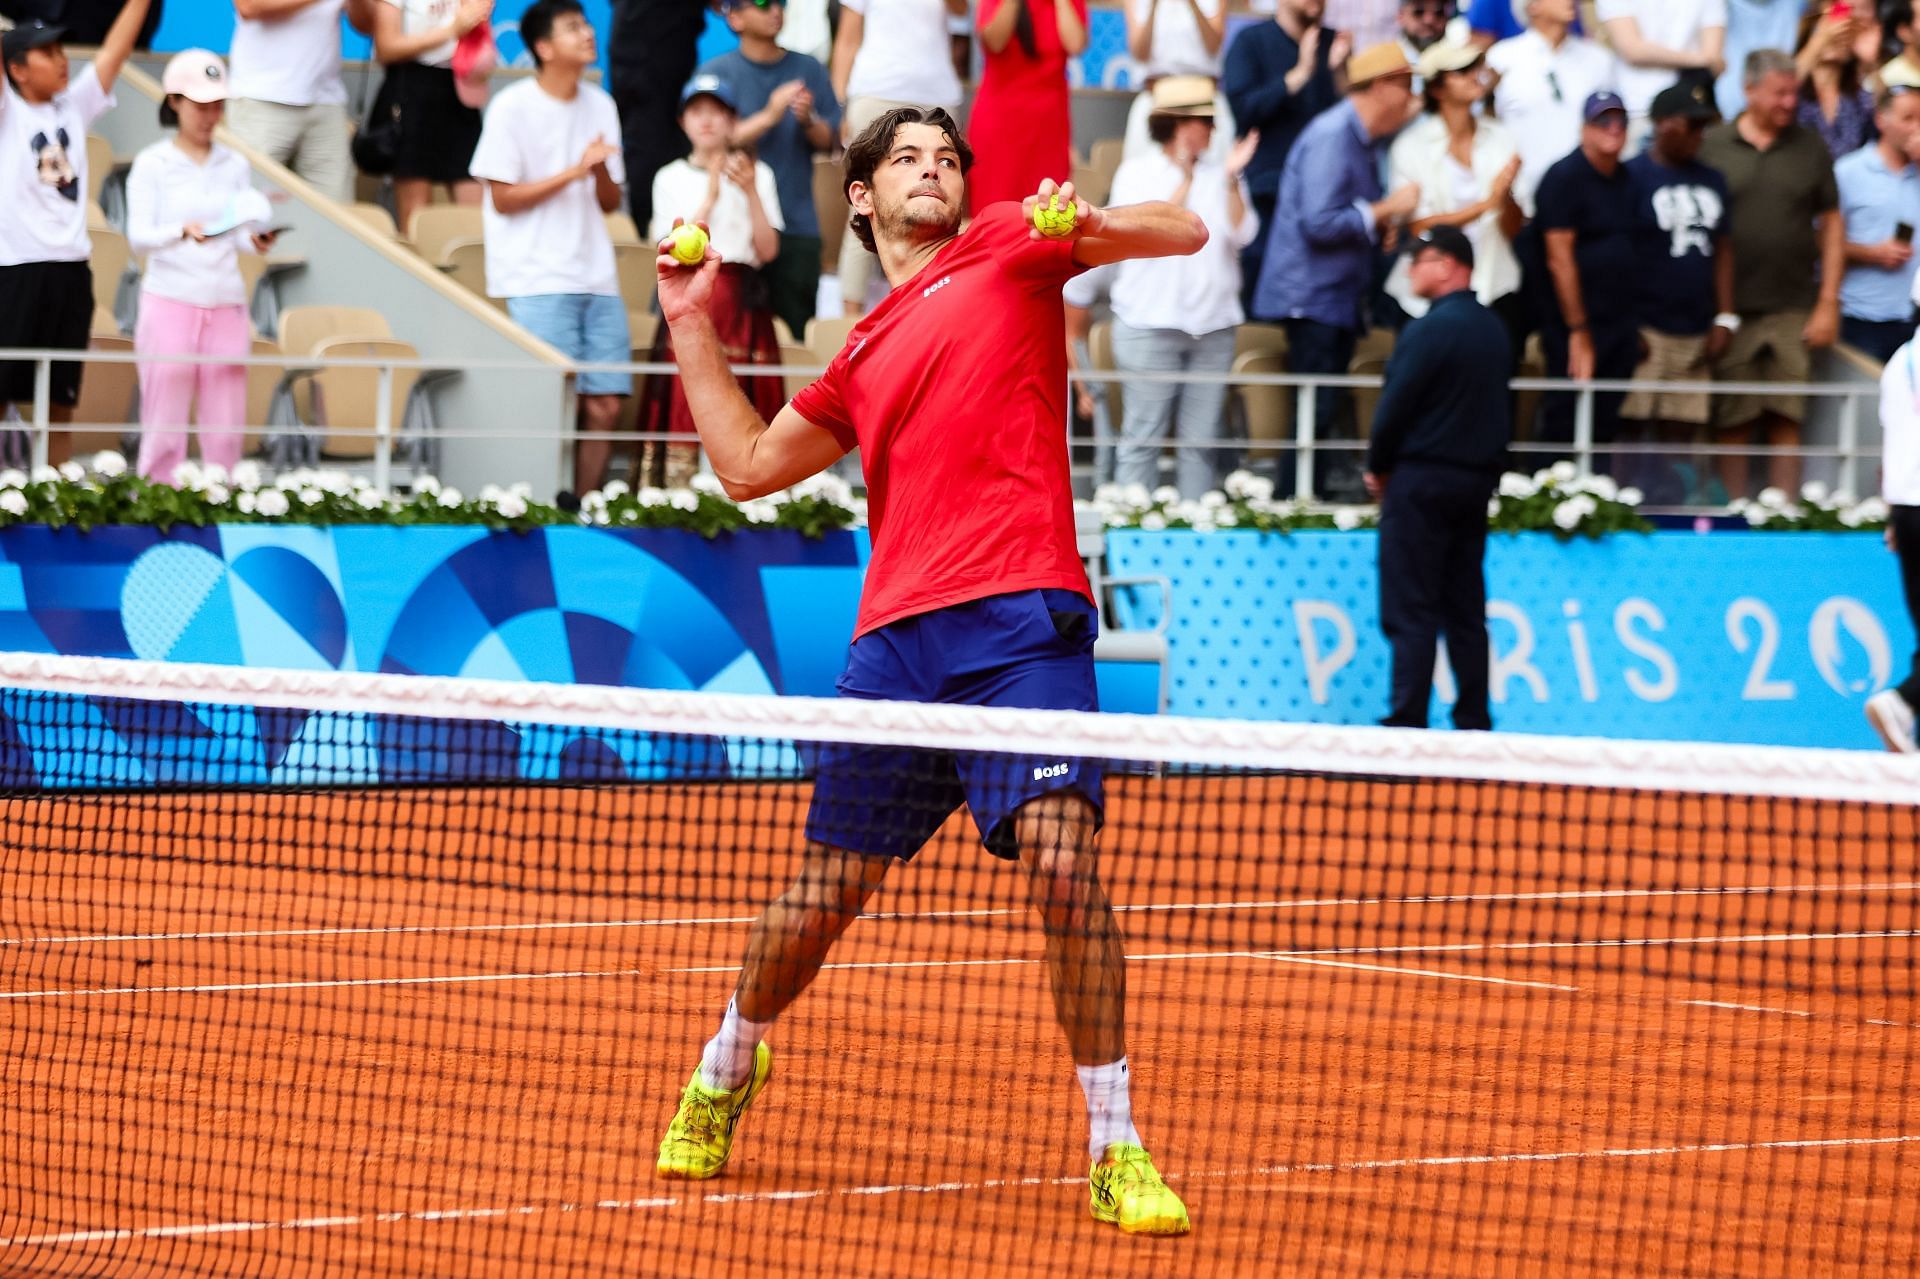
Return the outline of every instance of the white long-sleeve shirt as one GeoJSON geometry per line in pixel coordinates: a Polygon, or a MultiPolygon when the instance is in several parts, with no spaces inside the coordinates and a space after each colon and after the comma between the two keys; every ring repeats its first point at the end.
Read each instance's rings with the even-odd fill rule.
{"type": "Polygon", "coordinates": [[[1916,344],[1911,341],[1898,349],[1885,365],[1881,379],[1880,415],[1883,437],[1882,496],[1889,505],[1920,506],[1920,355],[1916,355],[1916,344]]]}
{"type": "Polygon", "coordinates": [[[204,164],[195,162],[169,138],[151,145],[137,155],[127,182],[128,241],[133,253],[147,257],[142,291],[176,302],[207,308],[246,304],[245,286],[237,264],[237,253],[250,247],[250,229],[245,226],[199,243],[182,237],[183,227],[189,223],[213,225],[222,219],[236,196],[252,187],[249,164],[236,152],[215,141],[204,164]]]}
{"type": "MultiPolygon", "coordinates": [[[[1200,251],[1190,256],[1128,260],[1122,263],[1112,286],[1111,301],[1114,312],[1129,327],[1140,329],[1175,329],[1196,337],[1244,322],[1240,301],[1241,279],[1238,254],[1261,231],[1242,179],[1237,179],[1244,208],[1238,223],[1231,220],[1228,181],[1224,166],[1203,155],[1195,164],[1185,206],[1206,224],[1210,239],[1200,251]]],[[[1115,206],[1170,198],[1186,177],[1162,149],[1127,159],[1115,174],[1109,200],[1115,206]]]]}

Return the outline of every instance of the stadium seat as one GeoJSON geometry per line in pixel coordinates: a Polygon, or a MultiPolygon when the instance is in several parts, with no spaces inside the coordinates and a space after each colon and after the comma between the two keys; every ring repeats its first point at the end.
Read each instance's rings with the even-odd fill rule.
{"type": "MultiPolygon", "coordinates": [[[[794,368],[817,368],[823,366],[817,355],[809,346],[783,340],[780,350],[782,365],[794,368]]],[[[789,400],[816,379],[812,376],[790,374],[784,377],[784,392],[789,400]]]]}
{"type": "MultiPolygon", "coordinates": [[[[124,438],[137,423],[138,377],[136,365],[130,362],[86,364],[73,420],[77,429],[72,436],[72,453],[77,456],[105,450],[124,451],[124,438]]],[[[89,339],[91,351],[132,353],[132,339],[116,334],[96,334],[89,339]]]]}
{"type": "Polygon", "coordinates": [[[834,317],[816,317],[808,322],[804,336],[804,343],[815,352],[819,364],[824,366],[832,361],[845,346],[848,334],[858,321],[855,317],[838,316],[834,317]]]}
{"type": "MultiPolygon", "coordinates": [[[[375,457],[378,442],[370,433],[376,426],[378,410],[379,370],[367,368],[323,368],[313,374],[314,425],[321,429],[320,454],[325,458],[362,461],[375,457]]],[[[375,358],[418,359],[418,351],[410,344],[391,337],[340,336],[321,340],[310,352],[316,358],[375,358]]],[[[393,372],[390,428],[397,440],[404,430],[409,398],[420,375],[416,369],[398,369],[393,372]]]]}
{"type": "Polygon", "coordinates": [[[1283,325],[1250,321],[1236,327],[1236,355],[1252,352],[1285,354],[1287,347],[1286,331],[1283,325]]]}
{"type": "Polygon", "coordinates": [[[823,273],[836,274],[843,240],[849,232],[848,223],[851,212],[844,195],[843,182],[844,171],[841,162],[822,155],[814,158],[812,193],[822,238],[821,258],[823,273]]]}
{"type": "Polygon", "coordinates": [[[114,171],[117,163],[112,142],[97,134],[89,133],[86,138],[86,149],[88,172],[86,198],[96,205],[100,203],[103,187],[114,171]]]}
{"type": "MultiPolygon", "coordinates": [[[[290,404],[284,411],[277,411],[276,398],[286,372],[284,366],[254,365],[247,368],[247,393],[246,424],[249,431],[246,452],[255,456],[265,450],[267,436],[264,428],[273,425],[291,425],[291,421],[276,423],[276,417],[289,418],[292,412],[290,404]]],[[[280,345],[270,338],[256,336],[252,341],[251,354],[255,356],[276,356],[282,354],[280,345]]]]}
{"type": "Polygon", "coordinates": [[[360,201],[347,206],[345,210],[348,216],[366,225],[377,233],[397,240],[402,238],[392,215],[384,206],[374,202],[360,201]]]}
{"type": "MultiPolygon", "coordinates": [[[[1244,462],[1249,466],[1270,461],[1280,455],[1273,442],[1290,439],[1293,433],[1294,389],[1284,385],[1238,385],[1234,388],[1229,411],[1240,418],[1233,431],[1249,442],[1244,462]]],[[[1288,371],[1283,343],[1279,350],[1246,350],[1235,356],[1230,372],[1236,377],[1246,374],[1276,374],[1288,371]]]]}
{"type": "Polygon", "coordinates": [[[649,313],[653,312],[658,278],[657,255],[652,248],[635,243],[626,244],[616,243],[613,248],[620,291],[629,313],[649,313]]]}
{"type": "Polygon", "coordinates": [[[1077,166],[1073,169],[1071,177],[1077,196],[1095,205],[1104,204],[1107,198],[1111,180],[1090,166],[1077,166]]]}
{"type": "Polygon", "coordinates": [[[505,300],[490,297],[486,292],[485,257],[484,243],[479,240],[458,240],[445,247],[439,267],[453,281],[501,311],[505,310],[505,300]]]}
{"type": "Polygon", "coordinates": [[[1124,149],[1124,139],[1119,137],[1098,139],[1092,145],[1086,167],[1100,175],[1103,191],[1110,191],[1113,178],[1121,162],[1124,149]]]}
{"type": "Polygon", "coordinates": [[[96,308],[104,308],[118,317],[123,317],[118,301],[123,279],[134,269],[128,241],[124,235],[111,229],[98,229],[91,232],[92,248],[91,260],[92,288],[96,308]]]}
{"type": "MultiPolygon", "coordinates": [[[[1354,418],[1359,439],[1369,439],[1373,417],[1381,396],[1381,389],[1377,387],[1359,387],[1353,389],[1354,418]]],[[[1358,375],[1382,376],[1388,363],[1383,357],[1354,361],[1349,368],[1350,373],[1358,375]]]]}
{"type": "Polygon", "coordinates": [[[121,336],[121,332],[112,311],[96,304],[93,312],[90,333],[95,336],[121,336]]]}
{"type": "Polygon", "coordinates": [[[482,210],[477,206],[429,204],[414,211],[405,235],[419,255],[430,263],[440,263],[445,246],[457,240],[483,238],[482,210]]]}
{"type": "MultiPolygon", "coordinates": [[[[1112,373],[1117,367],[1113,358],[1111,321],[1102,321],[1093,325],[1089,331],[1088,346],[1092,370],[1112,373]]],[[[1117,382],[1106,382],[1108,415],[1116,436],[1124,419],[1123,387],[1117,382]]]]}
{"type": "Polygon", "coordinates": [[[614,245],[646,245],[645,240],[631,216],[625,211],[618,210],[605,215],[605,222],[611,240],[614,245]]]}

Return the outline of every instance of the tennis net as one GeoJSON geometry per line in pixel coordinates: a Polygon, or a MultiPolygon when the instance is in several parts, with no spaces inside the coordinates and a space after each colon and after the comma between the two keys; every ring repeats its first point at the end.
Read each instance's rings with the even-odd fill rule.
{"type": "Polygon", "coordinates": [[[1920,1263],[1920,1080],[1915,1079],[1920,767],[1879,755],[889,705],[0,655],[0,1124],[0,1273],[109,1275],[1196,1274],[1767,1274],[1910,1270],[1920,1263]],[[939,779],[964,772],[986,806],[1083,775],[1084,760],[1106,768],[1097,866],[1125,945],[1126,1047],[1141,1138],[1193,1216],[1184,1239],[1129,1238],[1088,1218],[1087,1111],[1055,1007],[1078,1007],[1034,908],[1060,881],[1032,874],[1063,824],[1020,827],[995,858],[939,779]],[[714,1181],[660,1180],[654,1167],[662,1132],[732,993],[755,918],[800,872],[816,775],[893,786],[912,767],[917,784],[837,806],[836,840],[933,838],[891,873],[769,1036],[775,1070],[714,1181]]]}

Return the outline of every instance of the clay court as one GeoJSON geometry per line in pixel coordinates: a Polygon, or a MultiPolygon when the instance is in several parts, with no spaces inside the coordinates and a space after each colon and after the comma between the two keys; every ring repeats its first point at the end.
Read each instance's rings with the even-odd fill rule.
{"type": "Polygon", "coordinates": [[[651,1169],[660,1130],[728,995],[749,922],[794,869],[805,787],[768,783],[0,799],[0,1062],[10,1093],[0,1124],[0,1272],[7,1275],[1328,1274],[1866,1274],[1920,1267],[1920,1010],[1915,996],[1920,864],[1916,811],[1834,803],[1636,796],[1494,784],[1356,783],[1249,776],[1114,779],[1102,865],[1126,935],[1135,1105],[1145,1139],[1191,1207],[1195,1233],[1181,1240],[1131,1241],[1086,1218],[1083,1105],[1053,1015],[1020,877],[979,850],[963,813],[887,885],[774,1035],[775,1079],[744,1124],[727,1175],[705,1184],[659,1182],[651,1169]]]}

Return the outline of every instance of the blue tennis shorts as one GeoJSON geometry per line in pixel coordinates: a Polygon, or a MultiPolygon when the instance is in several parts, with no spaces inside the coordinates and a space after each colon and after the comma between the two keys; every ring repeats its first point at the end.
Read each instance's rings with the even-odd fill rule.
{"type": "MultiPolygon", "coordinates": [[[[1092,603],[1074,591],[1047,589],[995,595],[895,621],[857,638],[837,687],[843,697],[1047,709],[1098,710],[1092,652],[1098,624],[1092,603]]],[[[1099,822],[1103,811],[1102,768],[1097,761],[1050,755],[1014,755],[881,746],[826,744],[820,750],[806,832],[809,839],[864,855],[910,860],[961,803],[968,805],[988,851],[1011,860],[1018,854],[1013,815],[1021,805],[1042,795],[1071,790],[1088,799],[1099,822]]]]}

